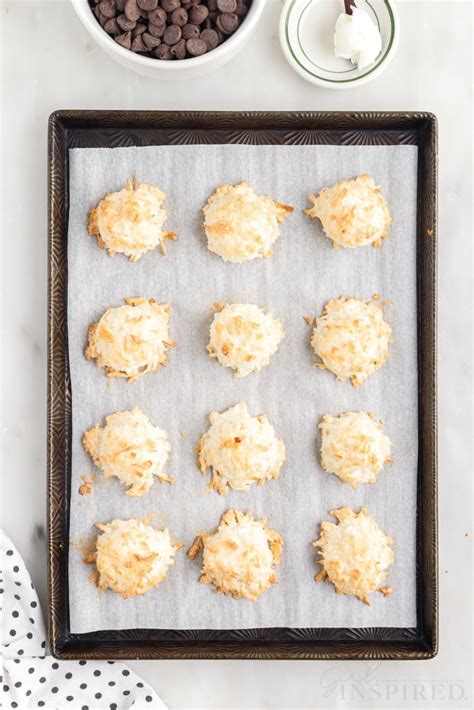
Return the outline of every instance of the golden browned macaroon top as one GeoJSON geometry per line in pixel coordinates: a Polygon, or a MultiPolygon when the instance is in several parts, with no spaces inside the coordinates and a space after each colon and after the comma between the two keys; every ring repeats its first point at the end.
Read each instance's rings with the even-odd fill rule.
{"type": "Polygon", "coordinates": [[[378,370],[388,358],[392,330],[389,324],[384,320],[382,307],[355,297],[350,298],[343,296],[326,303],[322,316],[318,318],[310,341],[315,353],[323,362],[318,367],[331,370],[341,382],[349,378],[354,387],[360,386],[366,378],[378,370]]]}
{"type": "Polygon", "coordinates": [[[215,315],[210,328],[210,339],[207,349],[211,358],[215,358],[223,366],[235,370],[235,377],[242,377],[254,372],[258,372],[268,365],[273,354],[277,351],[278,347],[284,336],[282,322],[263,309],[253,304],[229,304],[222,306],[215,315]]]}
{"type": "Polygon", "coordinates": [[[220,256],[226,261],[238,263],[256,258],[267,258],[272,255],[272,247],[280,233],[279,224],[293,211],[293,207],[275,202],[268,196],[257,196],[246,181],[234,185],[222,184],[210,197],[203,211],[205,217],[204,224],[209,250],[220,256]]]}
{"type": "Polygon", "coordinates": [[[125,377],[132,381],[145,374],[166,365],[168,360],[168,349],[176,346],[176,342],[169,337],[170,304],[157,304],[155,299],[139,298],[126,298],[123,306],[107,309],[98,322],[88,327],[88,345],[85,351],[86,359],[95,359],[98,366],[104,368],[108,377],[125,377]]]}
{"type": "Polygon", "coordinates": [[[321,431],[322,440],[321,449],[321,464],[323,469],[329,473],[335,474],[343,482],[350,483],[354,489],[359,484],[374,483],[378,475],[386,463],[390,462],[391,444],[389,437],[382,432],[382,420],[377,422],[373,414],[365,412],[345,412],[336,417],[329,414],[324,416],[318,426],[321,431]]]}
{"type": "Polygon", "coordinates": [[[349,507],[345,507],[330,512],[339,523],[321,522],[321,536],[313,545],[318,548],[320,557],[318,563],[324,568],[315,577],[316,581],[327,579],[333,583],[338,594],[353,595],[365,603],[370,604],[368,595],[377,590],[386,596],[392,592],[392,588],[381,585],[386,581],[388,567],[393,563],[394,555],[392,548],[393,540],[386,536],[375,521],[367,512],[367,508],[361,508],[358,514],[349,507]]]}
{"type": "Polygon", "coordinates": [[[97,523],[96,527],[102,532],[97,536],[96,550],[88,555],[84,561],[95,564],[97,569],[97,583],[100,590],[109,589],[126,599],[131,596],[142,595],[155,588],[165,579],[169,569],[174,563],[175,552],[181,545],[172,543],[168,529],[157,530],[148,523],[149,516],[143,520],[133,519],[126,520],[116,519],[107,524],[97,523]]]}
{"type": "Polygon", "coordinates": [[[283,541],[280,535],[266,526],[266,520],[255,520],[251,514],[230,509],[222,516],[217,532],[207,533],[197,536],[187,555],[193,560],[202,548],[203,558],[200,582],[213,584],[215,592],[232,595],[234,599],[244,598],[253,601],[267,589],[278,581],[272,565],[279,563],[283,541]]]}
{"type": "Polygon", "coordinates": [[[307,198],[314,204],[310,209],[305,210],[306,214],[321,221],[325,234],[332,240],[335,248],[342,246],[348,248],[355,248],[371,244],[375,247],[381,247],[382,241],[388,237],[388,228],[392,221],[385,200],[381,194],[380,189],[366,173],[353,180],[344,180],[329,188],[325,188],[317,195],[311,195],[307,198]]]}
{"type": "Polygon", "coordinates": [[[84,448],[91,456],[95,465],[103,471],[105,480],[113,475],[129,487],[125,494],[131,496],[141,496],[149,490],[156,478],[161,482],[173,483],[174,479],[163,472],[171,449],[166,432],[159,427],[152,424],[146,415],[136,406],[129,411],[117,412],[107,416],[105,426],[98,425],[85,432],[83,439],[84,448]]]}
{"type": "Polygon", "coordinates": [[[88,230],[90,235],[96,237],[100,247],[106,249],[111,257],[118,253],[126,255],[131,261],[137,261],[145,253],[158,247],[166,254],[166,240],[176,240],[176,234],[163,229],[167,216],[167,210],[162,207],[166,195],[156,187],[145,183],[132,183],[129,179],[125,188],[117,192],[107,193],[98,205],[89,211],[88,230]]]}
{"type": "Polygon", "coordinates": [[[199,466],[203,475],[209,467],[212,471],[212,479],[209,487],[224,495],[230,490],[247,491],[256,481],[261,487],[268,480],[278,478],[285,459],[285,447],[283,441],[277,439],[274,429],[265,415],[251,416],[245,403],[240,403],[221,413],[213,412],[209,415],[210,428],[201,438],[196,448],[199,458],[199,466]]]}

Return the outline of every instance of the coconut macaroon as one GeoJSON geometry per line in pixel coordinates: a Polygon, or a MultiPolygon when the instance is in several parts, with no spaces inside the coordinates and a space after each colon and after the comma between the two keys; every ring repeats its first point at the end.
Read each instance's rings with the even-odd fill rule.
{"type": "Polygon", "coordinates": [[[266,526],[266,520],[255,520],[250,513],[244,513],[231,508],[222,516],[217,531],[213,533],[204,533],[196,537],[187,554],[193,560],[202,548],[203,556],[200,583],[213,584],[215,592],[232,595],[234,599],[244,598],[253,601],[278,580],[272,566],[279,563],[283,541],[280,535],[266,526]]]}
{"type": "Polygon", "coordinates": [[[268,196],[257,196],[246,181],[233,185],[223,184],[212,194],[203,210],[205,218],[204,225],[209,250],[220,256],[226,261],[237,263],[256,258],[266,258],[272,255],[272,247],[280,233],[280,224],[294,208],[274,201],[268,196]]]}
{"type": "Polygon", "coordinates": [[[86,562],[95,563],[97,570],[97,584],[100,590],[109,589],[126,599],[131,596],[142,595],[155,588],[165,579],[169,569],[175,562],[175,551],[183,545],[173,544],[168,529],[158,530],[153,528],[149,522],[150,516],[143,520],[133,519],[126,520],[116,519],[106,524],[97,523],[96,527],[102,532],[97,536],[96,549],[85,558],[86,562]]]}
{"type": "Polygon", "coordinates": [[[315,577],[316,581],[327,579],[333,583],[338,594],[353,595],[365,603],[370,604],[368,595],[377,590],[387,596],[392,592],[392,588],[382,586],[387,576],[387,569],[394,561],[391,538],[386,536],[375,521],[367,512],[367,508],[361,508],[357,514],[349,506],[330,512],[337,520],[338,524],[322,521],[320,538],[312,544],[319,549],[318,552],[321,558],[318,562],[323,568],[315,577]]]}
{"type": "Polygon", "coordinates": [[[221,310],[216,313],[210,328],[210,339],[207,349],[212,359],[216,358],[221,365],[235,370],[235,377],[242,377],[254,372],[258,372],[269,363],[271,357],[276,351],[284,335],[282,322],[254,304],[231,304],[223,306],[221,310]]]}
{"type": "Polygon", "coordinates": [[[389,354],[388,346],[391,341],[391,326],[384,320],[382,308],[371,302],[366,302],[356,297],[348,298],[344,296],[330,301],[325,305],[322,316],[316,319],[316,325],[313,330],[311,344],[316,354],[323,362],[316,365],[320,368],[331,370],[341,382],[349,378],[355,388],[360,386],[368,376],[377,371],[387,359],[389,354]]]}
{"type": "Polygon", "coordinates": [[[231,489],[246,492],[255,481],[262,486],[268,480],[279,478],[281,467],[285,460],[285,444],[276,437],[274,429],[265,415],[251,416],[245,403],[239,403],[222,413],[211,412],[209,416],[210,428],[201,438],[196,448],[199,458],[199,466],[203,475],[209,467],[212,473],[212,479],[209,487],[224,495],[231,489]]]}
{"type": "Polygon", "coordinates": [[[391,444],[389,437],[382,433],[383,421],[377,422],[373,414],[365,412],[345,412],[336,417],[328,414],[324,416],[318,426],[322,434],[321,457],[321,465],[324,470],[337,476],[343,482],[350,483],[354,489],[358,483],[374,483],[384,464],[390,462],[391,444]]]}
{"type": "Polygon", "coordinates": [[[170,304],[158,304],[154,299],[138,298],[126,298],[123,306],[107,309],[98,322],[89,326],[88,335],[88,345],[85,351],[86,359],[95,359],[98,366],[104,368],[108,377],[125,377],[132,381],[145,374],[166,365],[168,360],[168,348],[176,346],[176,342],[169,337],[170,304]]]}
{"type": "Polygon", "coordinates": [[[388,228],[392,221],[385,200],[381,194],[380,187],[376,186],[372,178],[365,174],[353,180],[343,180],[332,187],[323,189],[318,195],[311,195],[307,198],[314,204],[304,212],[311,217],[320,219],[325,233],[333,242],[335,248],[342,246],[348,248],[355,248],[371,244],[376,247],[380,247],[382,242],[388,235],[388,228]]]}
{"type": "Polygon", "coordinates": [[[102,201],[94,208],[90,210],[88,218],[88,231],[90,235],[96,237],[100,247],[106,249],[111,257],[120,252],[134,262],[138,260],[143,254],[160,246],[163,254],[166,255],[166,240],[174,240],[178,237],[174,233],[163,229],[167,216],[167,210],[162,207],[166,195],[156,187],[145,183],[137,183],[133,184],[129,179],[125,187],[121,191],[106,194],[102,201]]]}
{"type": "Polygon", "coordinates": [[[146,415],[136,406],[130,411],[116,412],[106,417],[105,427],[98,425],[84,433],[83,440],[84,449],[91,457],[95,465],[103,471],[105,480],[114,475],[129,487],[125,494],[131,496],[140,496],[147,492],[153,484],[155,477],[161,482],[173,483],[174,479],[163,472],[171,449],[166,432],[159,427],[152,424],[146,415]]]}

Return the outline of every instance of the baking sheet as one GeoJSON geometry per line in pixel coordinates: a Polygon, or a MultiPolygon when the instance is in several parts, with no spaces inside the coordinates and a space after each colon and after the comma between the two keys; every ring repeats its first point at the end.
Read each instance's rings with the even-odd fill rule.
{"type": "Polygon", "coordinates": [[[147,595],[125,601],[110,592],[99,594],[88,578],[92,569],[81,562],[77,545],[70,546],[69,573],[70,632],[75,633],[124,628],[225,629],[276,627],[412,627],[416,625],[415,572],[417,443],[416,264],[416,146],[296,146],[190,145],[137,148],[70,150],[70,203],[68,245],[68,332],[73,405],[73,433],[70,536],[75,544],[92,533],[94,523],[155,513],[156,522],[166,524],[176,539],[190,545],[197,532],[214,529],[226,508],[237,507],[262,517],[285,538],[285,548],[277,571],[280,582],[253,602],[214,595],[210,586],[199,584],[199,560],[191,562],[181,549],[165,583],[147,595]],[[224,498],[206,488],[210,477],[202,478],[196,466],[195,444],[208,426],[207,413],[223,409],[245,400],[252,414],[266,413],[287,447],[287,461],[278,480],[244,493],[232,492],[224,498]],[[305,315],[319,315],[326,300],[342,294],[370,298],[375,292],[392,301],[385,314],[395,331],[390,360],[359,389],[337,381],[332,374],[314,368],[305,315]],[[319,522],[330,519],[327,511],[344,505],[365,506],[394,541],[396,558],[387,578],[395,593],[389,598],[373,595],[371,608],[350,597],[336,596],[330,583],[314,583],[315,551],[310,543],[319,536],[319,522]],[[167,368],[130,383],[110,379],[83,355],[89,323],[96,322],[107,307],[119,305],[124,297],[143,295],[172,303],[171,335],[179,342],[167,368]],[[106,487],[81,446],[82,433],[111,413],[129,408],[136,404],[169,433],[172,451],[167,470],[177,478],[174,486],[155,484],[147,495],[137,499],[125,496],[121,484],[113,478],[106,487]],[[233,183],[247,178],[255,189],[298,208],[285,222],[271,258],[240,264],[227,264],[206,249],[201,210],[211,192],[222,182],[233,183]],[[136,169],[141,180],[156,184],[167,193],[168,227],[178,233],[179,241],[168,244],[168,257],[150,252],[134,265],[121,255],[111,258],[87,234],[87,212],[109,191],[120,189],[136,169]],[[333,250],[317,222],[302,214],[308,193],[363,172],[369,172],[381,186],[394,219],[389,238],[380,249],[333,250]],[[391,437],[395,461],[379,475],[376,485],[352,489],[320,469],[316,425],[323,414],[364,409],[385,418],[385,431],[391,437]],[[263,372],[236,379],[207,355],[210,305],[219,300],[263,304],[284,321],[286,337],[263,372]],[[82,473],[99,477],[92,496],[78,495],[82,473]]]}

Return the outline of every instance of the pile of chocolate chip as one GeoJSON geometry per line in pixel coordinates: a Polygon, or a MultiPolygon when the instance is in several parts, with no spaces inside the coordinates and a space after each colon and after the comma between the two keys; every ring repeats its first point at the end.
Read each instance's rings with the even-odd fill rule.
{"type": "Polygon", "coordinates": [[[98,21],[106,32],[121,46],[136,53],[162,60],[182,59],[199,56],[214,49],[236,31],[247,13],[252,0],[89,0],[92,9],[98,21]]]}

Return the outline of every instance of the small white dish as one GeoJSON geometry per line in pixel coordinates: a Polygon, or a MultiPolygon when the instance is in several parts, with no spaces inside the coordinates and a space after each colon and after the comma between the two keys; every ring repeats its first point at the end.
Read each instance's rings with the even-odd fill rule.
{"type": "Polygon", "coordinates": [[[396,53],[399,37],[399,20],[397,11],[392,0],[359,0],[358,6],[369,14],[378,27],[382,38],[382,51],[372,65],[360,70],[348,60],[335,57],[333,40],[336,21],[340,13],[344,11],[344,0],[286,0],[281,13],[279,31],[281,47],[286,58],[292,68],[304,79],[314,84],[333,89],[345,89],[360,86],[376,78],[387,68],[396,53]]]}
{"type": "Polygon", "coordinates": [[[140,74],[157,79],[187,79],[200,76],[223,65],[243,48],[256,26],[265,5],[266,0],[253,0],[248,12],[239,28],[224,42],[213,50],[201,56],[179,60],[168,61],[151,58],[133,52],[120,46],[111,36],[106,33],[98,22],[91,9],[88,0],[71,0],[74,10],[86,29],[99,46],[118,62],[124,66],[140,74]]]}

